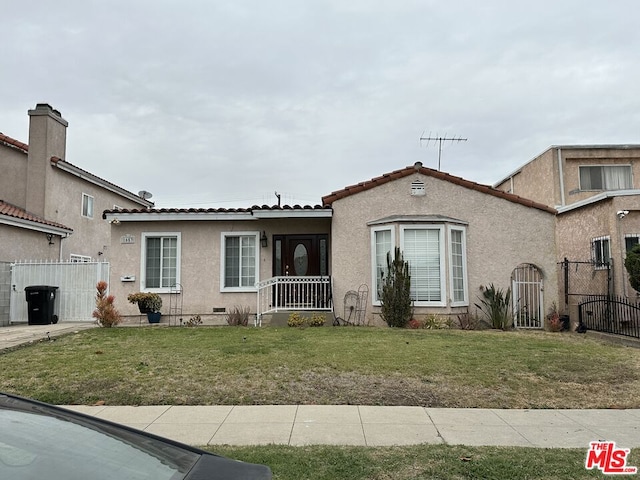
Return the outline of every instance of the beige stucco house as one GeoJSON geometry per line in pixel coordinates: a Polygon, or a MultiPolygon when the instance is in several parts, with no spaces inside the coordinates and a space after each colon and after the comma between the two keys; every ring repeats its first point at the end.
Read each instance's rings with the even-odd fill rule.
{"type": "Polygon", "coordinates": [[[613,294],[636,298],[637,294],[629,285],[624,267],[624,259],[629,248],[638,242],[640,238],[640,145],[580,145],[574,146],[553,146],[497,183],[495,188],[529,198],[557,209],[556,243],[559,262],[567,259],[573,267],[568,270],[564,267],[559,269],[561,303],[573,319],[577,318],[576,305],[585,294],[613,294]]]}
{"type": "Polygon", "coordinates": [[[139,290],[159,292],[163,298],[163,313],[171,315],[171,307],[179,303],[184,320],[195,314],[224,321],[224,313],[236,306],[249,307],[252,313],[265,318],[275,310],[288,312],[308,309],[333,311],[338,317],[346,317],[343,306],[345,296],[366,286],[368,293],[364,323],[381,325],[377,283],[388,253],[400,246],[411,267],[415,312],[418,317],[431,313],[453,316],[474,310],[481,287],[491,284],[503,289],[520,288],[520,312],[527,312],[520,326],[541,326],[543,311],[557,299],[556,255],[554,241],[555,209],[517,196],[427,168],[419,163],[335,192],[324,197],[322,207],[255,207],[247,209],[126,209],[105,211],[103,217],[111,226],[112,277],[111,292],[120,300],[119,307],[124,314],[138,315],[134,305],[126,305],[126,296],[139,290]],[[528,292],[524,282],[518,283],[520,269],[536,273],[536,293],[528,292]]]}
{"type": "Polygon", "coordinates": [[[47,104],[38,104],[33,110],[29,110],[29,144],[24,143],[0,133],[0,204],[0,261],[9,262],[21,259],[83,261],[93,258],[109,259],[108,245],[111,229],[101,218],[101,211],[117,206],[123,208],[150,208],[153,203],[90,173],[66,161],[66,131],[68,124],[58,111],[47,104]]]}
{"type": "MultiPolygon", "coordinates": [[[[11,284],[11,261],[51,261],[84,262],[94,259],[103,261],[111,258],[107,248],[110,243],[111,227],[101,219],[101,211],[118,206],[124,208],[150,208],[153,203],[138,196],[66,161],[66,131],[68,124],[57,110],[46,104],[39,104],[29,112],[29,143],[24,143],[0,132],[0,229],[0,326],[10,322],[11,302],[24,302],[24,294],[11,284]]],[[[70,298],[74,292],[66,292],[70,298]]]]}

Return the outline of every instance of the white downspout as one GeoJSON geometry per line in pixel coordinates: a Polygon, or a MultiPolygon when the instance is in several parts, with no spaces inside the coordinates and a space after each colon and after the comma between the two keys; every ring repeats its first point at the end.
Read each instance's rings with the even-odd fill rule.
{"type": "Polygon", "coordinates": [[[557,148],[557,157],[559,172],[559,181],[561,200],[561,206],[565,206],[565,190],[564,179],[563,166],[561,148],[557,148]]]}

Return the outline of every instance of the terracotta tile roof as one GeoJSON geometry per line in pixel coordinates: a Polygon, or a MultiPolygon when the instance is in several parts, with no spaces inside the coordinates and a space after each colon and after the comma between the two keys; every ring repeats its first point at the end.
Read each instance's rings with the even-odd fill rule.
{"type": "Polygon", "coordinates": [[[105,210],[102,215],[104,219],[109,214],[116,214],[120,213],[125,214],[150,213],[154,214],[173,213],[247,213],[249,214],[255,211],[280,211],[284,212],[293,211],[308,211],[331,210],[330,205],[317,205],[313,206],[307,205],[302,206],[298,205],[271,206],[265,205],[259,206],[255,205],[248,208],[171,208],[149,209],[123,209],[105,210]]]}
{"type": "Polygon", "coordinates": [[[21,208],[6,202],[0,200],[0,215],[3,215],[14,218],[33,222],[52,227],[64,229],[72,233],[73,229],[64,225],[54,222],[48,221],[38,216],[32,214],[21,208]]]}
{"type": "Polygon", "coordinates": [[[28,151],[28,145],[1,133],[0,134],[0,143],[10,147],[16,148],[20,150],[25,153],[29,152],[28,151]]]}
{"type": "Polygon", "coordinates": [[[420,166],[411,166],[391,172],[364,182],[359,183],[331,193],[322,198],[323,204],[329,206],[335,201],[363,191],[365,191],[395,180],[414,174],[417,172],[430,177],[450,182],[457,185],[484,193],[533,208],[551,213],[556,214],[556,210],[550,207],[510,193],[495,189],[490,186],[477,183],[455,176],[419,165],[420,166]]]}

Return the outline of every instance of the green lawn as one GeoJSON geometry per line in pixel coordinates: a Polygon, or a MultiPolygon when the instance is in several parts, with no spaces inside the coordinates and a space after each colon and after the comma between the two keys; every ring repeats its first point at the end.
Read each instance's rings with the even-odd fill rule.
{"type": "Polygon", "coordinates": [[[378,328],[332,327],[303,329],[222,327],[172,328],[135,328],[94,329],[17,349],[1,355],[0,390],[27,396],[51,403],[72,404],[91,404],[101,400],[111,405],[126,404],[140,405],[157,404],[197,405],[206,404],[334,404],[413,405],[440,407],[537,408],[638,408],[640,404],[640,349],[606,345],[581,335],[525,332],[434,330],[405,330],[378,328]]]}
{"type": "MultiPolygon", "coordinates": [[[[584,466],[587,449],[545,449],[502,447],[476,447],[433,445],[421,445],[409,447],[389,447],[383,448],[318,446],[302,447],[272,446],[253,447],[210,447],[212,451],[235,459],[270,465],[276,480],[401,480],[417,479],[452,480],[486,480],[497,479],[516,480],[539,479],[552,480],[598,478],[605,478],[599,470],[587,471],[584,466]]],[[[627,462],[627,466],[640,466],[640,450],[632,450],[627,462]]],[[[632,478],[627,475],[619,478],[632,478]]]]}

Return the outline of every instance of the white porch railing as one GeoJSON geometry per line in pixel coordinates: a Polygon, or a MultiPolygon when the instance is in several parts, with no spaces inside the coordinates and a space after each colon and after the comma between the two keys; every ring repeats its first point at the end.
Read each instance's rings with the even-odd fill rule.
{"type": "Polygon", "coordinates": [[[263,314],[284,311],[300,311],[304,310],[321,311],[332,311],[333,307],[331,283],[331,277],[327,276],[278,276],[267,279],[256,284],[258,294],[257,305],[256,326],[261,324],[261,318],[263,314]]]}

